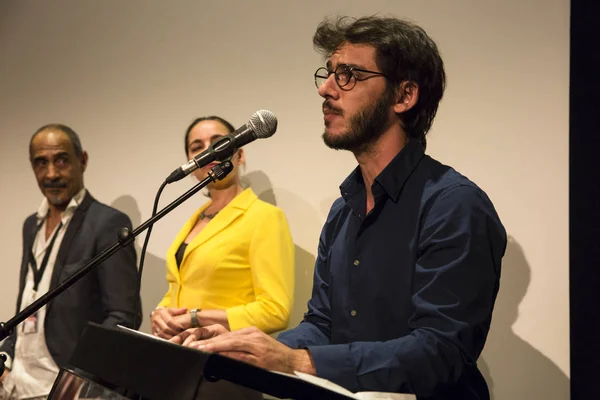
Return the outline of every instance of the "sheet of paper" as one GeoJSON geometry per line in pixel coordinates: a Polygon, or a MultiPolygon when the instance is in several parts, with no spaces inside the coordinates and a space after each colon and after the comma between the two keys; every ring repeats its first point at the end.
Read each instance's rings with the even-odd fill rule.
{"type": "Polygon", "coordinates": [[[359,392],[355,394],[355,398],[361,400],[416,400],[416,396],[412,394],[393,393],[387,392],[359,392]]]}
{"type": "Polygon", "coordinates": [[[156,340],[163,341],[167,341],[168,343],[168,340],[162,338],[143,332],[132,329],[121,325],[117,325],[118,327],[131,332],[144,336],[152,338],[156,340]]]}
{"type": "Polygon", "coordinates": [[[295,375],[304,380],[312,383],[316,385],[357,400],[416,400],[416,396],[412,394],[395,393],[387,392],[363,392],[353,393],[346,389],[328,380],[304,373],[295,371],[295,375]]]}
{"type": "Polygon", "coordinates": [[[269,370],[269,372],[276,374],[285,376],[300,380],[303,380],[299,376],[292,374],[287,373],[273,370],[269,370]]]}
{"type": "Polygon", "coordinates": [[[304,373],[297,371],[293,371],[296,375],[306,381],[340,394],[348,396],[350,398],[357,399],[355,394],[344,388],[328,380],[304,373]]]}

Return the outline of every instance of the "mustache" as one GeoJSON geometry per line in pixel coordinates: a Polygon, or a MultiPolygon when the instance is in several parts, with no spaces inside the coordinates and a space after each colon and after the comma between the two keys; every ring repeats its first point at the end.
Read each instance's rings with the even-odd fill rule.
{"type": "Polygon", "coordinates": [[[59,180],[60,181],[44,181],[42,185],[44,189],[62,189],[67,187],[67,183],[59,180]]]}
{"type": "Polygon", "coordinates": [[[343,110],[340,108],[334,107],[329,100],[325,100],[327,101],[323,102],[322,109],[324,113],[329,112],[329,113],[333,113],[339,115],[343,115],[343,110]]]}

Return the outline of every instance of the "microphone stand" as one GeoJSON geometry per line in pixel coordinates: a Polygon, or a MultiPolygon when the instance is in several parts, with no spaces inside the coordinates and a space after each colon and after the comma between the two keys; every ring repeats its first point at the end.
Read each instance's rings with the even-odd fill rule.
{"type": "MultiPolygon", "coordinates": [[[[104,261],[110,257],[119,250],[131,244],[138,235],[150,227],[156,222],[210,183],[222,179],[233,170],[233,165],[229,159],[227,160],[214,166],[209,173],[207,178],[204,179],[145,222],[132,231],[125,227],[121,228],[118,233],[118,240],[96,256],[91,260],[81,269],[62,282],[55,288],[49,291],[27,307],[18,313],[6,323],[0,321],[0,342],[10,335],[15,327],[53,299],[70,287],[77,281],[97,267],[104,261]]],[[[4,355],[0,355],[0,377],[3,373],[5,368],[5,359],[4,355]]]]}

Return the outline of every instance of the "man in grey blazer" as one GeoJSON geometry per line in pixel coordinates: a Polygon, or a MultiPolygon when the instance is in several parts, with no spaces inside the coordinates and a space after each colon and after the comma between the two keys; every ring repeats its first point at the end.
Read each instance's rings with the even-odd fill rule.
{"type": "MultiPolygon", "coordinates": [[[[88,160],[88,154],[82,148],[78,135],[70,127],[60,124],[51,124],[42,127],[35,132],[30,141],[30,161],[39,186],[44,198],[37,212],[26,219],[23,229],[23,250],[17,304],[17,311],[21,310],[84,266],[88,261],[117,240],[118,229],[125,226],[131,229],[131,222],[126,215],[94,199],[84,186],[83,176],[88,160]]],[[[67,363],[82,330],[88,321],[114,326],[118,324],[137,329],[141,320],[140,314],[135,323],[137,269],[135,248],[131,245],[115,254],[17,327],[0,348],[9,358],[7,370],[0,380],[0,399],[31,399],[46,398],[60,367],[67,363]]]]}

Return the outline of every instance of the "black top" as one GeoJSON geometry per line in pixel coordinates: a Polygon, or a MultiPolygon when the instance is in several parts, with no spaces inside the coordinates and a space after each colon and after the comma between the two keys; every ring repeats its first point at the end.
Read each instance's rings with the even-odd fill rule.
{"type": "Polygon", "coordinates": [[[182,263],[185,251],[188,245],[188,243],[182,242],[177,251],[175,255],[177,267],[180,268],[181,263],[182,263]]]}

